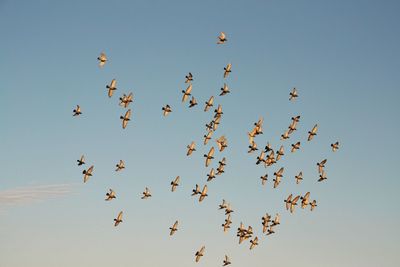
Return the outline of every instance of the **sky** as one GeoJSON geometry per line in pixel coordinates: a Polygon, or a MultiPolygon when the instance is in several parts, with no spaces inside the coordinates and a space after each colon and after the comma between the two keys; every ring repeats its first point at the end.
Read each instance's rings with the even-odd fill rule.
{"type": "Polygon", "coordinates": [[[400,211],[397,204],[400,181],[396,175],[400,149],[398,115],[400,53],[399,2],[389,0],[305,1],[9,1],[0,1],[0,85],[0,267],[101,266],[221,266],[225,254],[230,256],[233,266],[382,266],[392,267],[400,265],[400,211]],[[206,123],[212,119],[212,112],[203,112],[204,102],[212,95],[216,96],[215,105],[222,104],[224,114],[214,137],[226,135],[229,147],[223,152],[216,152],[212,167],[224,156],[227,160],[226,172],[209,183],[208,197],[201,203],[190,195],[195,184],[204,185],[209,168],[204,168],[204,157],[215,140],[205,147],[202,143],[206,123]],[[286,153],[282,160],[270,168],[255,165],[256,154],[247,154],[247,133],[260,117],[264,118],[263,134],[256,137],[257,146],[262,147],[269,141],[276,150],[283,143],[286,153]],[[285,210],[283,200],[290,194],[303,194],[309,191],[319,205],[314,211],[297,209],[293,215],[285,210]],[[235,231],[240,222],[252,226],[260,240],[259,246],[250,251],[248,242],[239,246],[235,231]],[[266,213],[281,213],[281,224],[273,235],[267,237],[261,233],[261,217],[266,213]],[[118,105],[118,97],[133,91],[132,117],[126,129],[122,129],[119,117],[126,111],[118,105]],[[193,72],[193,93],[200,105],[191,109],[181,99],[187,72],[193,72]],[[233,208],[231,232],[224,233],[221,226],[226,216],[217,208],[223,199],[229,201],[233,208]],[[294,115],[302,115],[298,129],[287,142],[279,139],[294,115]],[[75,163],[83,153],[86,158],[86,168],[94,164],[94,174],[85,185],[82,180],[82,168],[75,163]],[[316,162],[327,159],[327,180],[319,184],[316,162]],[[273,171],[285,166],[284,176],[278,189],[272,189],[273,171]],[[107,97],[106,85],[117,78],[117,90],[112,98],[107,97]],[[312,142],[306,142],[307,132],[317,123],[320,129],[312,142]],[[104,51],[109,60],[103,69],[98,68],[96,58],[104,51]],[[194,263],[194,253],[205,244],[206,253],[199,263],[194,263]],[[182,181],[176,192],[171,193],[169,184],[179,174],[182,181]],[[116,190],[117,198],[110,202],[103,201],[108,188],[116,190]],[[228,41],[224,46],[215,44],[220,31],[226,32],[228,41]],[[190,158],[186,156],[186,145],[196,141],[197,149],[190,158]],[[216,97],[225,81],[232,92],[224,97],[216,97]],[[171,238],[168,229],[177,219],[180,223],[179,231],[171,238]],[[122,209],[124,213],[123,223],[114,228],[113,220],[122,209]],[[289,92],[295,86],[300,94],[295,102],[289,102],[289,92]],[[154,195],[148,200],[139,199],[146,185],[154,195]],[[173,111],[167,118],[162,116],[161,107],[170,104],[173,111]],[[222,68],[232,63],[232,73],[224,81],[222,68]],[[301,150],[289,153],[290,144],[301,140],[301,150]],[[126,169],[117,173],[114,165],[121,159],[125,161],[126,169]],[[304,181],[296,186],[293,176],[303,170],[304,181]],[[78,103],[84,114],[72,118],[72,111],[78,103]],[[334,154],[330,149],[330,143],[340,141],[340,149],[334,154]],[[266,173],[270,176],[266,186],[261,186],[260,177],[266,173]]]}

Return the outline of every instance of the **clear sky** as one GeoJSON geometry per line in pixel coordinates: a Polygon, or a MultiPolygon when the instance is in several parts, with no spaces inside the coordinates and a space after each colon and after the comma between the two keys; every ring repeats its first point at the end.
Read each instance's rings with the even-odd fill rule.
{"type": "Polygon", "coordinates": [[[400,38],[400,1],[345,0],[245,1],[0,1],[0,163],[0,267],[139,266],[220,266],[226,253],[232,258],[232,266],[338,266],[400,266],[400,211],[397,204],[400,181],[398,175],[399,154],[400,38]],[[213,137],[226,136],[230,145],[223,153],[216,152],[213,168],[222,157],[228,158],[225,173],[209,184],[209,197],[200,203],[189,195],[195,184],[205,185],[206,172],[203,155],[211,146],[202,146],[202,137],[213,114],[202,112],[204,102],[212,95],[217,95],[223,84],[223,66],[232,62],[232,72],[227,81],[232,94],[216,98],[216,104],[222,104],[224,112],[220,126],[213,137]],[[262,148],[269,141],[276,150],[282,142],[278,138],[296,114],[301,115],[298,131],[285,143],[286,156],[269,170],[254,164],[256,155],[247,155],[247,133],[260,116],[264,116],[264,134],[255,139],[262,148]],[[284,210],[283,200],[289,193],[302,194],[308,191],[319,202],[315,212],[298,209],[293,215],[284,210]],[[253,225],[261,244],[251,252],[246,244],[238,246],[235,230],[241,222],[253,225]],[[274,235],[266,237],[261,234],[261,217],[265,212],[282,214],[282,222],[274,235]],[[194,74],[193,93],[200,105],[190,110],[181,102],[181,90],[185,88],[184,77],[190,71],[194,74]],[[132,120],[123,131],[119,117],[126,111],[118,105],[118,97],[131,91],[134,95],[132,120]],[[234,210],[232,230],[225,235],[220,227],[226,216],[216,208],[223,198],[231,202],[234,210]],[[88,164],[95,164],[94,176],[84,185],[80,169],[75,162],[84,153],[88,164]],[[328,181],[317,183],[316,162],[328,157],[327,169],[328,181]],[[282,166],[286,167],[283,181],[277,189],[272,189],[273,172],[282,166]],[[105,87],[113,78],[117,79],[117,90],[112,99],[108,99],[105,87]],[[305,142],[307,133],[315,123],[319,124],[318,136],[310,143],[305,142]],[[98,68],[96,58],[104,50],[110,59],[103,69],[98,68]],[[169,182],[177,175],[181,175],[181,185],[174,194],[170,192],[169,182]],[[194,262],[194,254],[204,244],[207,252],[199,264],[194,262]],[[227,33],[228,43],[219,47],[215,40],[221,30],[227,33]],[[197,150],[190,158],[186,158],[186,146],[192,141],[197,142],[197,150]],[[180,230],[170,239],[168,229],[176,219],[180,221],[180,230]],[[105,203],[104,196],[109,187],[116,191],[117,199],[105,203]],[[124,211],[124,222],[115,228],[112,221],[120,210],[124,211]],[[293,103],[288,101],[289,91],[295,85],[300,97],[293,103]],[[303,147],[293,155],[289,151],[289,145],[300,139],[303,147]],[[169,103],[174,111],[166,118],[162,117],[161,106],[169,103]],[[120,159],[125,160],[126,170],[116,173],[113,168],[120,159]],[[147,185],[154,196],[145,201],[139,198],[147,185]],[[330,151],[330,143],[339,140],[342,146],[336,154],[330,151]],[[84,113],[78,118],[72,117],[72,111],[79,103],[84,113]],[[305,181],[296,186],[293,176],[301,170],[305,181]],[[270,176],[266,186],[262,187],[259,177],[267,172],[270,176]]]}

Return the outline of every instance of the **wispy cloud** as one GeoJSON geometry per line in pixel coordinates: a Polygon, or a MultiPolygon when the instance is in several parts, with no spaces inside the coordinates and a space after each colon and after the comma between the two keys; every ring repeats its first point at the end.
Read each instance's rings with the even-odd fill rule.
{"type": "Polygon", "coordinates": [[[58,197],[63,196],[72,192],[72,184],[57,184],[55,185],[40,185],[21,187],[0,191],[0,208],[6,206],[22,205],[27,204],[34,203],[58,197]]]}

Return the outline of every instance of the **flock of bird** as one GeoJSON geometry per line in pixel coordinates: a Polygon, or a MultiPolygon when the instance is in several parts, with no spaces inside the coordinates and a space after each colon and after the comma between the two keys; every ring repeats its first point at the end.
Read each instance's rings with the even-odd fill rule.
{"type": "MultiPolygon", "coordinates": [[[[256,165],[263,164],[266,168],[278,163],[285,153],[283,144],[275,151],[268,142],[264,149],[260,149],[260,153],[255,160],[256,165]]],[[[284,201],[286,210],[293,214],[298,203],[302,210],[309,206],[312,212],[317,206],[317,200],[310,200],[310,191],[302,195],[296,195],[290,194],[284,201]]],[[[237,230],[237,234],[239,245],[249,238],[249,250],[254,249],[259,243],[259,238],[254,233],[252,226],[246,226],[241,222],[237,230]]],[[[219,126],[223,113],[221,103],[214,110],[213,119],[205,125],[206,129],[203,144],[206,146],[219,126]]],[[[261,218],[262,233],[268,236],[275,233],[275,229],[280,223],[280,214],[276,214],[273,219],[271,215],[267,213],[261,218]]],[[[260,118],[248,134],[249,144],[247,153],[251,154],[259,150],[255,138],[263,133],[263,118],[260,118]]],[[[194,76],[189,72],[185,77],[185,83],[188,84],[186,90],[182,90],[182,104],[189,100],[189,109],[199,105],[196,99],[192,94],[194,76]]],[[[130,121],[131,109],[127,109],[133,101],[133,93],[123,94],[119,99],[119,105],[127,110],[120,118],[122,122],[122,128],[125,129],[130,121]]],[[[218,209],[224,210],[226,218],[222,226],[224,233],[230,230],[232,222],[231,218],[232,208],[230,203],[223,199],[218,209]]],[[[223,174],[227,159],[223,157],[218,163],[217,169],[211,168],[207,176],[207,182],[211,182],[217,176],[223,174]]],[[[291,118],[291,122],[286,131],[282,134],[280,139],[284,141],[290,138],[291,134],[295,132],[301,115],[291,118]]],[[[208,195],[208,189],[207,184],[201,186],[196,184],[191,195],[198,196],[198,201],[202,202],[208,195]]],[[[327,179],[325,168],[327,158],[317,163],[319,177],[318,182],[322,182],[327,179]]],[[[224,135],[214,139],[220,153],[228,147],[228,139],[224,135]]],[[[274,174],[273,189],[278,187],[284,175],[284,167],[280,167],[274,174]]],[[[208,168],[214,159],[215,149],[212,145],[207,154],[204,154],[204,166],[208,168]]],[[[116,90],[117,81],[113,79],[106,87],[108,97],[111,98],[116,90]]],[[[90,167],[82,171],[84,184],[93,174],[95,166],[91,165],[90,167]]],[[[108,60],[106,53],[101,53],[97,60],[100,68],[104,67],[108,60]]],[[[195,252],[195,262],[199,262],[205,254],[205,246],[201,246],[199,250],[195,252]]],[[[311,142],[318,132],[318,123],[308,133],[307,142],[311,142]]],[[[180,175],[170,182],[171,192],[175,192],[180,183],[180,175]]],[[[191,156],[196,150],[196,144],[193,140],[187,147],[186,156],[191,156]]],[[[205,102],[204,112],[208,112],[214,105],[214,95],[205,102]]],[[[232,66],[229,62],[223,69],[223,78],[227,79],[232,71],[232,66]]],[[[178,230],[179,223],[177,219],[169,229],[169,235],[173,236],[178,230]]],[[[218,37],[217,45],[221,45],[227,42],[226,34],[222,31],[218,37]]],[[[105,201],[110,201],[116,198],[116,193],[110,188],[106,195],[105,201]]],[[[300,96],[294,87],[289,94],[289,100],[294,101],[300,96]]],[[[162,109],[163,116],[167,116],[173,112],[170,105],[166,104],[162,109]]],[[[123,211],[120,211],[114,221],[114,226],[118,226],[123,220],[123,211]]],[[[230,93],[229,86],[225,82],[219,95],[224,96],[230,93]]],[[[143,200],[152,197],[150,190],[147,186],[141,195],[143,200]]],[[[300,149],[301,141],[291,144],[291,154],[300,149]]],[[[116,172],[124,170],[126,165],[121,159],[116,165],[116,172]]],[[[73,111],[73,117],[82,115],[82,108],[78,105],[73,111]]],[[[303,180],[303,174],[301,170],[294,178],[297,185],[303,180]]],[[[268,173],[260,177],[262,186],[266,185],[268,180],[268,173]]],[[[84,154],[77,161],[78,167],[86,164],[84,154]]],[[[332,152],[339,150],[339,142],[331,143],[332,152]]],[[[232,263],[230,259],[226,254],[223,261],[223,267],[232,263]]]]}

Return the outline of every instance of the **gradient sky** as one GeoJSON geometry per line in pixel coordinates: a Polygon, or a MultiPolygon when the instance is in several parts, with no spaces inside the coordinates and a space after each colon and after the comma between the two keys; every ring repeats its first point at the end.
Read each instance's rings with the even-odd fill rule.
{"type": "Polygon", "coordinates": [[[345,1],[304,0],[286,1],[0,1],[0,138],[0,267],[139,266],[221,266],[224,254],[230,255],[234,266],[339,266],[400,266],[400,211],[397,204],[400,183],[398,172],[400,142],[398,136],[399,131],[400,63],[400,3],[396,1],[349,0],[345,1]],[[230,146],[222,153],[217,153],[213,168],[224,155],[227,159],[226,173],[209,184],[209,197],[199,204],[190,194],[195,183],[204,185],[207,171],[202,155],[210,149],[201,144],[205,126],[213,114],[202,112],[203,103],[223,85],[223,66],[232,62],[232,72],[227,81],[232,93],[215,101],[223,105],[224,115],[214,137],[226,134],[230,146]],[[287,153],[281,162],[269,169],[254,165],[255,155],[247,155],[247,133],[260,116],[264,116],[264,133],[255,140],[261,148],[269,141],[276,149],[281,144],[279,137],[296,114],[302,115],[298,130],[284,145],[302,140],[302,149],[294,154],[287,153]],[[289,193],[302,194],[308,191],[319,202],[315,212],[299,209],[292,215],[285,210],[283,200],[289,193]],[[235,231],[240,221],[253,225],[260,240],[260,246],[249,252],[248,244],[238,246],[235,231]],[[261,237],[261,217],[265,212],[282,214],[282,222],[274,236],[261,237]],[[180,102],[185,76],[190,71],[194,74],[193,94],[201,104],[192,110],[180,102]],[[119,118],[125,111],[117,105],[119,95],[134,92],[132,121],[122,131],[119,118]],[[234,209],[232,231],[224,235],[220,226],[226,216],[216,208],[223,198],[231,202],[234,209]],[[85,153],[87,165],[95,164],[94,176],[85,185],[75,160],[85,153]],[[328,157],[327,169],[328,181],[317,184],[316,162],[328,157]],[[285,175],[278,189],[271,189],[272,172],[285,165],[285,175]],[[313,143],[305,142],[306,134],[316,122],[321,127],[313,143]],[[117,78],[117,90],[112,99],[107,98],[105,85],[117,78]],[[97,67],[96,58],[104,50],[110,59],[102,70],[97,67]],[[168,227],[177,219],[181,222],[180,229],[172,239],[168,234],[168,227]],[[169,182],[179,174],[182,184],[174,194],[170,192],[169,182]],[[124,222],[118,228],[113,228],[113,219],[121,209],[125,212],[124,222]],[[192,140],[198,144],[198,150],[190,158],[186,158],[186,147],[192,140]],[[104,196],[108,188],[114,188],[118,199],[105,204],[104,196]],[[199,264],[194,263],[194,254],[204,244],[207,252],[199,264]],[[227,32],[228,44],[216,46],[216,38],[221,30],[227,32]],[[300,96],[295,103],[288,102],[289,90],[297,86],[300,96]],[[145,202],[139,198],[145,186],[149,186],[154,196],[145,202]],[[121,158],[126,162],[126,170],[116,174],[113,167],[121,158]],[[167,118],[162,118],[161,107],[168,103],[174,110],[167,118]],[[338,153],[331,153],[330,144],[338,139],[342,143],[338,153]],[[303,170],[304,182],[296,186],[293,176],[303,170]],[[73,119],[72,110],[79,103],[84,114],[73,119]],[[259,177],[267,172],[271,178],[262,188],[259,177]]]}

